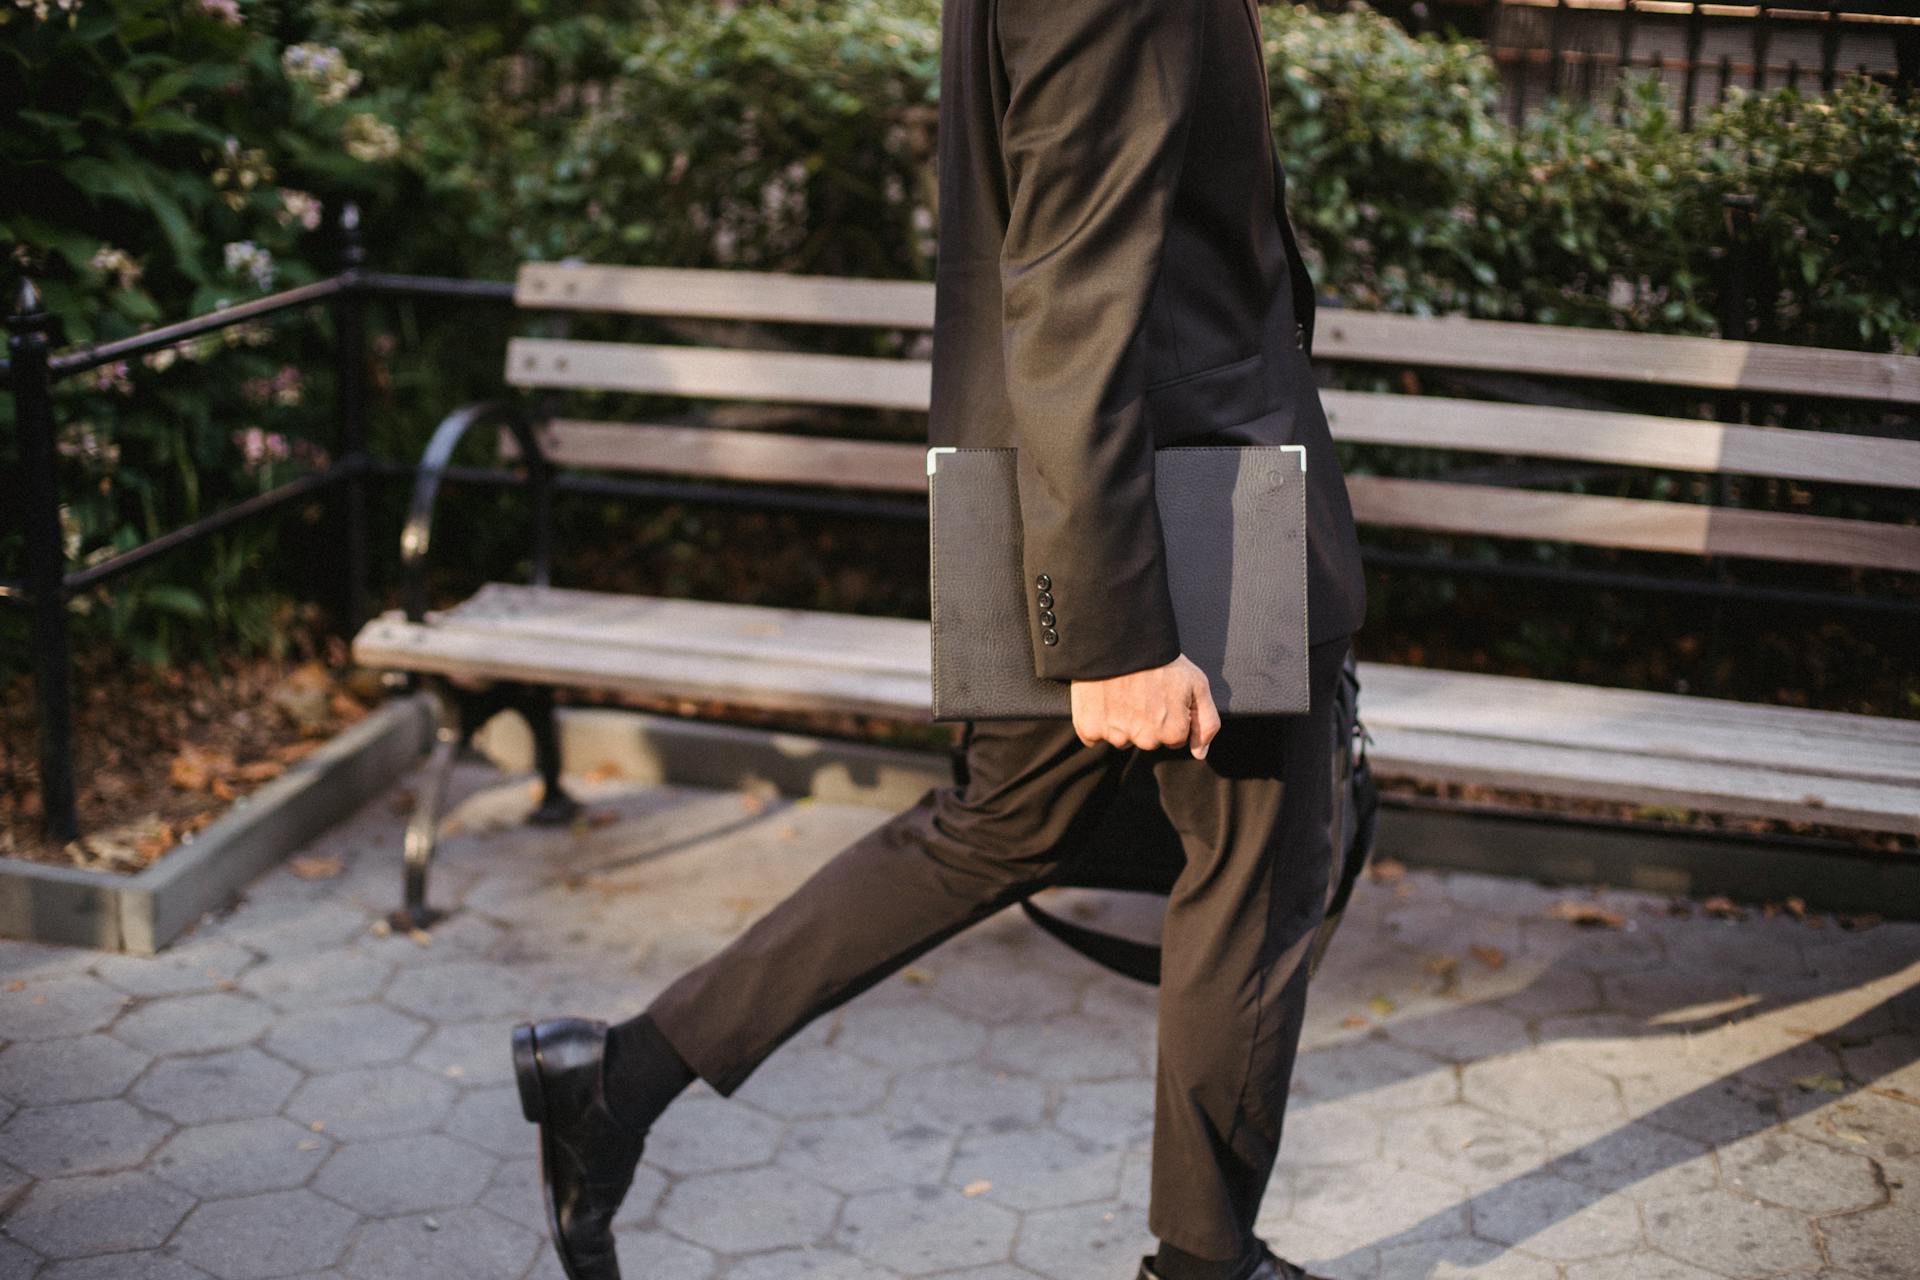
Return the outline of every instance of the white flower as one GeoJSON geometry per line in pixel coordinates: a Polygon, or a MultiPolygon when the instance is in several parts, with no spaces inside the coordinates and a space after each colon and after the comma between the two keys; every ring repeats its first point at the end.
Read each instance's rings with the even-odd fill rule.
{"type": "Polygon", "coordinates": [[[310,231],[318,228],[321,224],[323,208],[321,201],[307,192],[283,188],[279,193],[282,208],[276,216],[283,226],[296,221],[305,229],[310,231]]]}
{"type": "Polygon", "coordinates": [[[241,25],[243,18],[236,0],[199,0],[199,7],[203,13],[231,25],[241,25]]]}
{"type": "Polygon", "coordinates": [[[282,67],[289,79],[308,86],[321,102],[330,104],[342,101],[362,83],[362,73],[349,67],[339,49],[314,43],[302,43],[287,47],[282,53],[282,67]]]}
{"type": "Polygon", "coordinates": [[[94,269],[106,274],[116,276],[120,289],[132,289],[142,276],[142,268],[125,250],[103,244],[92,257],[90,264],[94,269]]]}
{"type": "Polygon", "coordinates": [[[71,15],[76,12],[80,4],[80,0],[15,0],[15,8],[31,10],[36,20],[44,21],[51,15],[52,9],[57,6],[61,12],[71,15]]]}
{"type": "Polygon", "coordinates": [[[347,151],[354,159],[369,163],[378,163],[394,158],[400,151],[400,135],[392,125],[372,114],[363,112],[352,116],[342,128],[343,141],[347,151]]]}
{"type": "Polygon", "coordinates": [[[275,263],[271,253],[250,241],[229,242],[224,247],[224,257],[226,269],[229,273],[244,274],[260,289],[264,290],[272,286],[275,270],[275,263]]]}

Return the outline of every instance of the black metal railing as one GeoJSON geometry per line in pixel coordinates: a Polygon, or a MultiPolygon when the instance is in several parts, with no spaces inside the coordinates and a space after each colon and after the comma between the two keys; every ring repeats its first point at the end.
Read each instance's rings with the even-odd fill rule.
{"type": "MultiPolygon", "coordinates": [[[[368,488],[390,480],[414,486],[422,472],[419,461],[376,458],[368,454],[368,303],[379,297],[500,305],[514,302],[512,283],[368,272],[352,207],[342,214],[342,270],[333,277],[119,340],[54,352],[51,318],[31,281],[23,281],[7,322],[10,359],[0,364],[0,388],[12,397],[15,413],[25,577],[0,583],[0,612],[26,612],[30,617],[44,831],[60,843],[79,836],[73,762],[73,724],[67,603],[74,595],[240,523],[263,518],[316,494],[332,497],[344,531],[339,546],[339,618],[349,635],[369,616],[368,488]],[[332,312],[337,385],[334,459],[330,464],[75,571],[67,569],[62,539],[53,389],[57,381],[242,323],[324,302],[332,312]]],[[[1718,557],[1709,557],[1707,576],[1676,576],[1366,546],[1369,566],[1517,582],[1525,581],[1694,596],[1715,609],[1734,601],[1920,619],[1920,600],[1738,582],[1718,557]]],[[[907,522],[926,519],[925,500],[828,493],[787,486],[561,472],[542,480],[554,492],[907,522]]],[[[1721,320],[1726,336],[1744,336],[1765,279],[1742,230],[1752,215],[1751,204],[1729,200],[1729,241],[1720,261],[1729,304],[1721,320]]],[[[458,485],[523,486],[535,479],[522,469],[445,465],[439,478],[458,485]]],[[[1746,405],[1722,404],[1726,421],[1747,420],[1746,405]]],[[[1752,336],[1772,336],[1762,323],[1752,336]]]]}
{"type": "Polygon", "coordinates": [[[1757,91],[1785,86],[1830,93],[1842,75],[1857,74],[1879,79],[1907,93],[1920,77],[1920,14],[1912,0],[1752,0],[1736,5],[1706,0],[1556,0],[1379,0],[1376,6],[1416,32],[1449,28],[1485,40],[1501,71],[1503,107],[1517,124],[1532,104],[1569,96],[1590,100],[1612,92],[1624,70],[1647,70],[1668,87],[1684,126],[1735,86],[1757,91]]]}

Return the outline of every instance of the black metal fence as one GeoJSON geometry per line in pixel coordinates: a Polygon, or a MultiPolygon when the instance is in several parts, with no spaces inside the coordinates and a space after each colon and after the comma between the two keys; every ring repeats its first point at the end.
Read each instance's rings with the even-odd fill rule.
{"type": "MultiPolygon", "coordinates": [[[[10,360],[0,364],[0,386],[14,401],[25,578],[0,581],[0,613],[28,614],[38,721],[43,827],[49,838],[63,843],[78,837],[67,603],[73,596],[242,522],[262,519],[319,494],[331,499],[342,534],[336,566],[337,615],[349,635],[369,616],[368,492],[383,479],[414,483],[416,463],[369,455],[368,306],[380,298],[512,304],[513,284],[367,271],[351,205],[342,216],[342,270],[333,277],[124,339],[54,352],[52,319],[31,282],[23,280],[7,323],[10,360]],[[251,321],[311,307],[318,302],[332,311],[337,392],[333,460],[329,465],[74,572],[67,569],[62,537],[53,389],[58,381],[251,321]]],[[[1364,547],[1368,565],[1438,574],[1686,595],[1718,607],[1728,601],[1920,619],[1920,601],[1738,581],[1716,557],[1705,575],[1675,575],[1364,547]]],[[[925,503],[766,486],[562,472],[548,482],[558,492],[912,522],[925,519],[925,503]]],[[[1751,201],[1729,199],[1727,241],[1720,253],[1725,337],[1776,337],[1756,299],[1771,296],[1750,235],[1751,201]]],[[[522,471],[470,466],[445,468],[451,483],[518,486],[529,479],[522,471]]],[[[1746,421],[1746,405],[1726,403],[1723,421],[1746,421]]],[[[1499,388],[1503,399],[1526,389],[1516,382],[1499,388]]]]}
{"type": "Polygon", "coordinates": [[[1805,91],[1831,92],[1840,76],[1867,75],[1909,93],[1920,76],[1920,6],[1912,0],[1749,0],[1740,4],[1659,0],[1381,0],[1375,5],[1415,31],[1448,29],[1485,40],[1502,73],[1503,107],[1517,123],[1530,107],[1553,98],[1597,99],[1613,93],[1624,70],[1650,71],[1664,86],[1684,125],[1735,86],[1755,90],[1792,86],[1805,91]]]}

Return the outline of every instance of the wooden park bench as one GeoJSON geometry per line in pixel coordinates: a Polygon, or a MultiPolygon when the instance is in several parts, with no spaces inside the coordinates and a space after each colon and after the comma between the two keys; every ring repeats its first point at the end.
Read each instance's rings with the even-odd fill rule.
{"type": "MultiPolygon", "coordinates": [[[[534,820],[565,821],[574,808],[562,788],[553,694],[564,688],[681,696],[774,710],[855,712],[910,720],[928,717],[929,639],[926,621],[568,589],[550,584],[546,535],[551,476],[559,469],[632,472],[725,485],[924,496],[924,441],[823,437],[777,426],[582,420],[524,409],[531,396],[461,409],[440,426],[424,455],[401,552],[408,575],[406,606],[370,621],[352,645],[359,663],[419,674],[442,708],[437,745],[407,836],[404,918],[426,920],[426,879],[448,771],[460,746],[494,710],[513,706],[528,716],[546,796],[534,820]],[[491,583],[454,608],[428,609],[422,583],[435,495],[461,437],[475,428],[498,435],[503,455],[530,469],[537,532],[531,584],[491,583]]],[[[1920,834],[1920,722],[1495,675],[1362,663],[1363,704],[1375,776],[1517,789],[1550,797],[1676,807],[1704,813],[1920,834]]],[[[933,325],[931,284],[722,271],[528,264],[518,273],[516,303],[532,312],[652,317],[701,335],[752,327],[762,349],[517,336],[507,350],[506,383],[545,400],[596,390],[837,410],[927,410],[931,375],[923,344],[897,358],[765,349],[769,325],[866,326],[912,338],[933,325]]],[[[1920,405],[1920,358],[1452,318],[1321,310],[1312,358],[1429,371],[1483,394],[1537,397],[1544,379],[1695,389],[1705,397],[1817,397],[1910,412],[1920,405]]],[[[1322,393],[1336,439],[1361,444],[1861,487],[1907,504],[1920,488],[1920,441],[1630,413],[1573,389],[1537,403],[1330,388],[1322,393]]],[[[1349,472],[1349,491],[1362,526],[1581,544],[1684,556],[1809,563],[1898,575],[1920,574],[1920,528],[1912,520],[1857,518],[1349,472]]]]}

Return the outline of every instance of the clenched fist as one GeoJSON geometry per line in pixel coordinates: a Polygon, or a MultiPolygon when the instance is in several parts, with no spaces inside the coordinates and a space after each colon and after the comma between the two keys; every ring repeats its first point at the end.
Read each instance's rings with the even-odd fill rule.
{"type": "Polygon", "coordinates": [[[1070,681],[1070,701],[1075,732],[1084,745],[1108,744],[1149,749],[1187,745],[1196,759],[1203,759],[1221,724],[1206,675],[1182,654],[1168,664],[1104,679],[1070,681]]]}

